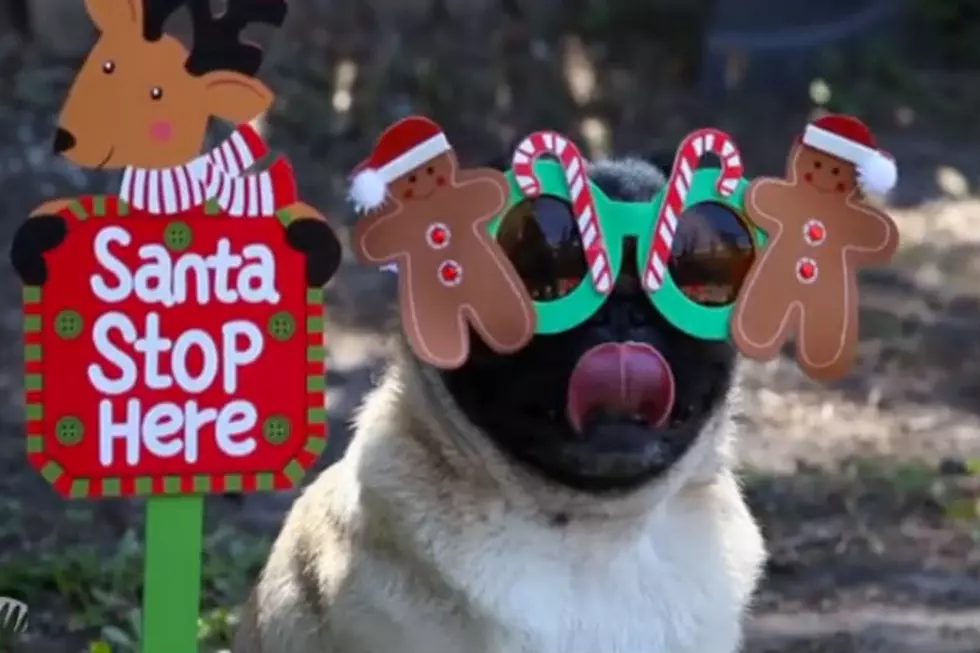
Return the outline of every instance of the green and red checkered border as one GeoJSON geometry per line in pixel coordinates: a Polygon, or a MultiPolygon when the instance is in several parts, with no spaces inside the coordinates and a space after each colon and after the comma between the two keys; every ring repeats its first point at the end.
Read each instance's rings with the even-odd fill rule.
{"type": "MultiPolygon", "coordinates": [[[[280,470],[246,473],[90,478],[72,476],[46,452],[43,430],[43,390],[45,373],[41,338],[43,290],[39,286],[28,286],[23,288],[25,387],[27,439],[27,453],[30,464],[63,496],[81,499],[221,493],[237,493],[291,489],[299,485],[307,472],[322,454],[327,445],[327,425],[325,403],[325,372],[324,296],[322,288],[308,288],[306,300],[307,376],[307,416],[303,449],[280,470]]],[[[92,195],[89,208],[81,199],[73,200],[61,214],[64,218],[82,221],[92,217],[124,217],[129,214],[129,205],[114,196],[92,195]]],[[[294,218],[284,209],[276,215],[283,227],[294,218]]],[[[205,213],[221,213],[216,204],[210,201],[205,213]]]]}

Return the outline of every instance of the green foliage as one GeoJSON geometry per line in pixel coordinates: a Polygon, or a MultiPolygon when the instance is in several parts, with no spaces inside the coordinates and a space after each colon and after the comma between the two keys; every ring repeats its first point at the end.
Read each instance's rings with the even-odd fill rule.
{"type": "Polygon", "coordinates": [[[106,642],[102,640],[91,642],[88,649],[88,653],[113,653],[111,645],[106,642]]]}
{"type": "MultiPolygon", "coordinates": [[[[38,630],[58,629],[89,641],[87,653],[134,653],[138,652],[142,618],[140,604],[143,579],[143,545],[139,530],[134,527],[127,531],[111,549],[93,544],[86,539],[66,546],[53,538],[38,541],[21,564],[12,564],[0,555],[0,593],[21,597],[31,606],[32,622],[38,630]]],[[[266,538],[253,537],[231,528],[220,527],[205,534],[202,573],[202,611],[198,626],[202,652],[220,650],[228,646],[234,630],[237,605],[245,596],[267,554],[269,542],[266,538]]],[[[92,514],[85,508],[73,507],[69,515],[83,533],[92,522],[92,514]]]]}
{"type": "MultiPolygon", "coordinates": [[[[949,519],[958,520],[977,520],[980,516],[980,496],[977,495],[975,483],[969,483],[965,489],[953,489],[947,492],[943,505],[945,514],[949,519]]],[[[980,477],[980,458],[975,458],[964,461],[964,467],[969,476],[980,477]]]]}
{"type": "Polygon", "coordinates": [[[913,4],[913,13],[910,23],[918,36],[924,40],[922,51],[928,56],[937,58],[934,64],[952,68],[973,68],[980,67],[980,48],[976,47],[980,39],[980,4],[975,0],[916,0],[913,4]]]}

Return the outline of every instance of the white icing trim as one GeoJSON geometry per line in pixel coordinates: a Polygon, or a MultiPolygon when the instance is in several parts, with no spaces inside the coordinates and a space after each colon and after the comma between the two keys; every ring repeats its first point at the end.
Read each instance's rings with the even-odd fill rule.
{"type": "Polygon", "coordinates": [[[452,149],[445,135],[440,133],[420,143],[376,170],[388,183],[394,180],[441,154],[452,149]]]}
{"type": "Polygon", "coordinates": [[[881,156],[878,150],[868,147],[829,131],[809,124],[805,130],[802,143],[855,164],[860,165],[875,157],[881,156]]]}

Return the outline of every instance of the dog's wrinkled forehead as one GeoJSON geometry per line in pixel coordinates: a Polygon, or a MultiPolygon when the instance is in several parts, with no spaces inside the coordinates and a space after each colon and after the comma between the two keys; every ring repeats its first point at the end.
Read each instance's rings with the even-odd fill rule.
{"type": "Polygon", "coordinates": [[[648,162],[637,159],[627,158],[625,159],[596,161],[589,165],[589,177],[612,199],[622,201],[650,201],[666,182],[662,171],[648,162]]]}

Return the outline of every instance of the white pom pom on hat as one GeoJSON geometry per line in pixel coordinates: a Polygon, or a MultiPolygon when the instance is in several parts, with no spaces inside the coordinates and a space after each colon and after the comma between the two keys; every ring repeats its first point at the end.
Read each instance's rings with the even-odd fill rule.
{"type": "Polygon", "coordinates": [[[384,202],[387,190],[387,183],[384,177],[376,170],[372,168],[365,168],[356,173],[352,178],[349,191],[349,197],[359,210],[369,210],[381,206],[384,202]]]}
{"type": "Polygon", "coordinates": [[[870,194],[885,195],[893,189],[898,179],[897,167],[892,155],[878,149],[876,141],[869,128],[860,120],[852,116],[840,114],[828,114],[817,119],[808,125],[802,137],[803,144],[831,155],[836,156],[855,165],[859,184],[862,191],[870,194]]]}
{"type": "Polygon", "coordinates": [[[858,179],[862,189],[869,193],[884,195],[891,191],[897,183],[898,174],[896,164],[891,157],[883,154],[882,156],[872,157],[857,167],[858,179]]]}
{"type": "Polygon", "coordinates": [[[370,211],[381,207],[386,200],[388,184],[450,149],[450,145],[442,130],[435,122],[420,116],[410,116],[393,124],[381,134],[370,157],[356,167],[349,187],[349,198],[359,211],[370,211]]]}

